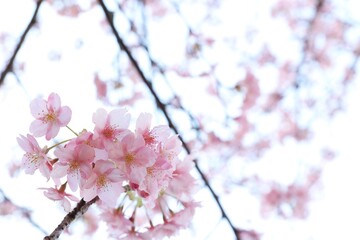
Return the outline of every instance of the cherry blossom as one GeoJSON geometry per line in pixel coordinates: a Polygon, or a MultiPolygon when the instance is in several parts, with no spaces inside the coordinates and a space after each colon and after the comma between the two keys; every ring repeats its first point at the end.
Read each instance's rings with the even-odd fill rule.
{"type": "Polygon", "coordinates": [[[59,96],[55,93],[51,93],[49,96],[47,101],[43,99],[39,98],[32,101],[30,105],[31,110],[31,114],[37,119],[30,124],[30,132],[36,137],[40,137],[45,135],[47,141],[57,136],[60,128],[66,126],[69,122],[71,118],[72,113],[70,108],[66,106],[61,107],[61,101],[59,96]]]}
{"type": "Polygon", "coordinates": [[[194,168],[194,164],[192,156],[188,156],[182,161],[178,161],[177,160],[175,169],[172,174],[171,181],[170,179],[169,185],[166,191],[172,195],[177,196],[179,200],[186,201],[190,200],[197,189],[196,188],[196,183],[195,178],[190,174],[190,170],[194,168]]]}
{"type": "Polygon", "coordinates": [[[66,184],[63,184],[59,189],[57,188],[38,188],[47,191],[44,191],[44,195],[48,198],[55,201],[59,201],[60,205],[63,207],[66,212],[70,212],[71,208],[71,204],[69,200],[71,200],[77,202],[80,200],[75,196],[71,194],[66,193],[65,190],[66,184]]]}
{"type": "Polygon", "coordinates": [[[25,169],[25,173],[29,174],[33,174],[37,169],[49,180],[51,169],[52,171],[52,167],[49,163],[49,159],[46,155],[46,148],[42,149],[40,147],[38,143],[35,138],[31,135],[27,133],[27,137],[21,135],[17,138],[17,142],[26,153],[24,155],[22,161],[22,165],[25,169]]]}
{"type": "Polygon", "coordinates": [[[93,115],[93,121],[95,125],[94,134],[94,139],[98,139],[104,144],[113,142],[121,138],[123,132],[124,134],[129,125],[130,117],[124,108],[120,109],[115,109],[108,113],[104,108],[99,108],[93,115]]]}
{"type": "Polygon", "coordinates": [[[157,143],[166,139],[170,136],[170,131],[169,127],[165,125],[157,126],[151,129],[151,123],[152,115],[148,113],[141,113],[138,118],[136,122],[136,126],[135,133],[141,135],[144,139],[146,144],[149,145],[157,144],[157,143]]]}
{"type": "Polygon", "coordinates": [[[147,167],[150,167],[155,161],[155,153],[149,148],[145,144],[145,140],[141,136],[137,136],[133,133],[128,133],[122,140],[118,142],[114,143],[109,151],[109,156],[118,164],[120,168],[124,170],[125,174],[130,181],[132,187],[136,189],[147,174],[147,167]]]}
{"type": "Polygon", "coordinates": [[[82,195],[85,201],[89,201],[98,195],[101,200],[108,205],[114,207],[119,196],[121,192],[123,192],[122,182],[124,179],[122,172],[119,169],[115,168],[113,163],[109,161],[102,160],[98,160],[95,165],[96,166],[92,169],[92,173],[87,180],[83,187],[82,195]]]}
{"type": "Polygon", "coordinates": [[[72,191],[76,191],[79,185],[83,183],[83,182],[91,173],[91,163],[95,157],[95,153],[93,148],[85,144],[82,144],[75,147],[74,149],[65,147],[56,149],[54,153],[59,159],[59,162],[56,163],[52,172],[52,176],[55,180],[65,176],[67,176],[67,180],[70,188],[72,191]]]}
{"type": "MultiPolygon", "coordinates": [[[[172,135],[169,126],[162,125],[151,127],[152,116],[148,113],[143,113],[137,118],[134,130],[129,129],[130,117],[126,110],[122,108],[113,110],[108,113],[105,109],[98,109],[93,115],[94,131],[82,130],[77,133],[69,128],[75,137],[57,143],[50,147],[41,148],[34,137],[28,133],[27,137],[20,135],[18,142],[25,152],[22,163],[26,173],[33,174],[38,169],[47,179],[51,178],[57,187],[43,188],[45,196],[60,203],[68,213],[71,209],[71,201],[90,203],[97,201],[101,211],[99,218],[105,221],[109,228],[109,235],[117,239],[154,239],[175,234],[179,229],[188,226],[198,204],[194,202],[192,195],[196,189],[196,183],[190,172],[194,165],[192,157],[186,157],[183,161],[179,156],[182,145],[177,135],[172,135]],[[65,192],[66,185],[74,193],[78,191],[83,200],[79,201],[75,195],[65,192]],[[180,203],[177,207],[169,206],[168,202],[176,201],[180,203]],[[164,219],[161,223],[152,219],[164,219]]],[[[58,116],[54,109],[60,109],[60,99],[55,93],[49,96],[47,114],[56,120],[58,116]]],[[[48,104],[44,100],[35,100],[32,109],[35,105],[48,104]]],[[[59,125],[56,134],[59,130],[59,125]]]]}

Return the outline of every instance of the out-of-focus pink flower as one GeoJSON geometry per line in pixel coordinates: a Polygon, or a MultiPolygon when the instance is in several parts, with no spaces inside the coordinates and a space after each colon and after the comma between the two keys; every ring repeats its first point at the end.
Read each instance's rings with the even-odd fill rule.
{"type": "Polygon", "coordinates": [[[173,235],[182,228],[186,228],[190,223],[193,216],[195,212],[195,208],[199,207],[201,205],[197,202],[185,202],[184,204],[183,202],[184,208],[184,209],[176,213],[170,213],[172,214],[168,217],[164,216],[164,222],[163,224],[159,224],[155,226],[150,228],[148,232],[144,233],[147,238],[144,239],[157,239],[164,238],[165,236],[169,237],[173,235]]]}
{"type": "Polygon", "coordinates": [[[258,80],[253,74],[251,71],[247,71],[246,76],[242,83],[242,88],[243,86],[246,90],[245,97],[243,101],[243,105],[242,107],[243,111],[246,111],[253,107],[256,103],[260,95],[260,88],[258,84],[258,80]]]}
{"type": "Polygon", "coordinates": [[[10,201],[6,200],[0,202],[0,216],[4,216],[13,214],[14,212],[18,210],[18,208],[15,204],[10,201]]]}
{"type": "Polygon", "coordinates": [[[21,148],[26,152],[23,157],[22,160],[22,167],[25,168],[25,173],[30,174],[34,174],[34,173],[38,168],[40,172],[40,173],[46,177],[49,180],[51,169],[52,171],[52,167],[49,162],[49,159],[46,154],[46,149],[41,149],[35,138],[31,135],[27,133],[27,137],[26,137],[22,135],[16,139],[21,148]]]}
{"type": "Polygon", "coordinates": [[[55,201],[59,201],[61,205],[64,209],[66,212],[70,212],[71,208],[71,204],[69,200],[71,200],[77,202],[80,200],[76,197],[72,195],[65,192],[65,186],[67,185],[63,184],[59,189],[57,188],[38,188],[47,191],[44,191],[44,195],[48,198],[55,201]]]}
{"type": "Polygon", "coordinates": [[[99,226],[99,220],[97,214],[98,213],[96,213],[90,209],[88,209],[88,210],[82,217],[83,221],[86,226],[86,230],[85,228],[84,234],[90,236],[94,234],[97,230],[99,226]]]}
{"type": "Polygon", "coordinates": [[[95,74],[95,77],[94,82],[96,87],[97,93],[97,97],[100,99],[105,99],[107,95],[107,87],[106,82],[105,82],[101,80],[98,74],[95,74]]]}
{"type": "Polygon", "coordinates": [[[30,105],[32,115],[37,119],[30,124],[30,132],[36,137],[45,136],[47,141],[53,138],[58,134],[60,127],[66,126],[70,121],[72,112],[70,108],[66,106],[61,107],[61,101],[59,96],[55,93],[51,93],[49,96],[47,101],[43,99],[39,98],[32,101],[30,105]]]}
{"type": "Polygon", "coordinates": [[[108,209],[101,214],[101,218],[107,223],[108,229],[111,236],[115,236],[120,237],[127,236],[127,233],[131,231],[131,230],[134,226],[134,223],[124,216],[123,212],[119,209],[108,209]]]}
{"type": "Polygon", "coordinates": [[[91,173],[92,167],[92,162],[94,159],[95,153],[93,148],[85,144],[81,144],[73,148],[69,147],[61,148],[56,149],[54,153],[59,159],[59,160],[54,166],[51,177],[56,181],[62,177],[67,176],[67,181],[71,190],[76,191],[79,185],[80,185],[88,178],[91,173]]]}
{"type": "Polygon", "coordinates": [[[98,139],[104,144],[111,143],[118,140],[128,131],[127,129],[129,125],[130,120],[130,116],[124,108],[120,109],[115,109],[108,113],[104,108],[99,108],[93,115],[92,121],[95,125],[94,134],[94,139],[98,139]]]}
{"type": "Polygon", "coordinates": [[[239,229],[237,230],[239,238],[245,240],[260,240],[262,235],[257,232],[253,230],[249,230],[239,229]]]}
{"type": "Polygon", "coordinates": [[[124,176],[120,170],[116,168],[112,162],[103,160],[98,160],[95,164],[95,166],[92,171],[92,173],[83,186],[82,191],[82,196],[85,201],[91,201],[94,197],[98,195],[101,200],[110,207],[114,207],[119,196],[122,191],[123,193],[122,181],[124,180],[124,176]]]}

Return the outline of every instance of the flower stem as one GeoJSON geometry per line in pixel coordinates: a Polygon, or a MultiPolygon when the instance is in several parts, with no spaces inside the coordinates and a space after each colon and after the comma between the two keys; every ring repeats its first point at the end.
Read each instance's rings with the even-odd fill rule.
{"type": "Polygon", "coordinates": [[[78,136],[78,134],[68,126],[66,126],[69,130],[77,136],[78,136]]]}
{"type": "Polygon", "coordinates": [[[71,140],[73,139],[68,139],[63,141],[62,141],[58,143],[57,143],[49,148],[47,149],[45,153],[47,154],[51,149],[58,146],[71,140]]]}

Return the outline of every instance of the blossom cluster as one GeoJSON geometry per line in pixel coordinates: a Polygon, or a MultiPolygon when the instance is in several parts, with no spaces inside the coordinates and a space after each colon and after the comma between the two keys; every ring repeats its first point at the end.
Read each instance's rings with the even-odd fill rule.
{"type": "Polygon", "coordinates": [[[190,222],[198,203],[194,201],[193,196],[196,189],[196,182],[190,172],[194,164],[190,155],[180,160],[181,143],[177,135],[173,134],[168,126],[162,125],[151,128],[152,115],[143,113],[137,118],[134,132],[129,129],[130,121],[130,114],[123,108],[108,112],[100,107],[93,115],[92,120],[95,125],[93,131],[83,130],[77,133],[68,126],[72,113],[69,107],[61,105],[60,97],[55,93],[51,93],[47,100],[39,98],[32,101],[30,105],[32,115],[36,119],[31,123],[29,135],[17,137],[18,143],[25,152],[22,161],[22,165],[26,173],[31,174],[38,170],[48,181],[53,180],[55,188],[43,188],[45,196],[52,200],[59,201],[66,211],[70,211],[71,207],[70,200],[76,202],[80,200],[74,194],[79,194],[80,198],[89,201],[98,196],[98,204],[102,212],[98,217],[108,223],[110,235],[117,239],[129,238],[136,239],[156,239],[176,233],[178,229],[186,227],[190,222]],[[74,134],[74,138],[59,142],[50,147],[41,147],[35,137],[45,137],[48,141],[54,139],[62,127],[66,127],[74,134]],[[67,192],[70,188],[71,193],[67,192]]]}

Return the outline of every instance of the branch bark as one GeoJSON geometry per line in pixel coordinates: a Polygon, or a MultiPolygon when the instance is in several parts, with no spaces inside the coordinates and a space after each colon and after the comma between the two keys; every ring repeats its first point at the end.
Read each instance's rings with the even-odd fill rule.
{"type": "Polygon", "coordinates": [[[66,215],[62,221],[55,229],[50,235],[46,236],[43,240],[53,240],[58,239],[62,232],[64,230],[77,218],[81,216],[87,211],[89,207],[99,199],[100,198],[96,197],[89,202],[85,202],[82,198],[80,201],[74,209],[66,215]]]}
{"type": "Polygon", "coordinates": [[[14,61],[18,52],[22,46],[25,39],[28,33],[34,24],[35,24],[37,15],[39,10],[40,6],[44,0],[38,0],[34,13],[29,23],[21,36],[19,41],[15,48],[13,53],[10,59],[9,60],[7,65],[3,71],[0,76],[0,86],[2,85],[7,74],[11,71],[12,71],[14,61]]]}

